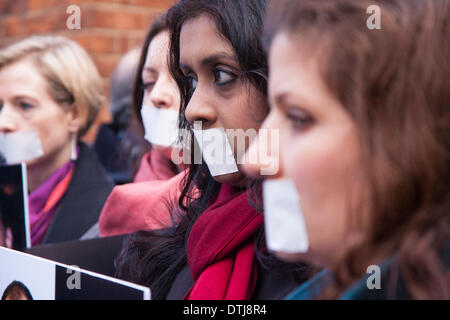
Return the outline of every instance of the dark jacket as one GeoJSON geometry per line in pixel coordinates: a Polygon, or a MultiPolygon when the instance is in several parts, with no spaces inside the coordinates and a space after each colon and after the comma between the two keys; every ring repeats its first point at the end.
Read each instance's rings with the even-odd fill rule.
{"type": "MultiPolygon", "coordinates": [[[[339,296],[338,300],[406,300],[411,298],[401,273],[398,273],[398,266],[395,258],[389,258],[379,265],[380,275],[380,287],[369,289],[368,282],[373,283],[371,278],[372,274],[370,273],[366,275],[347,289],[339,296]],[[396,284],[392,287],[392,278],[396,284]]],[[[332,283],[333,274],[328,270],[324,270],[311,279],[304,283],[285,298],[288,300],[301,300],[320,299],[322,290],[332,283]]],[[[443,251],[442,260],[444,268],[448,271],[450,268],[450,239],[447,241],[443,251]]]]}
{"type": "MultiPolygon", "coordinates": [[[[293,272],[284,272],[272,270],[266,270],[258,262],[258,278],[256,287],[253,295],[252,300],[278,300],[283,299],[286,295],[299,286],[300,282],[296,278],[293,272]]],[[[189,268],[187,264],[185,266],[177,276],[166,298],[168,300],[182,300],[194,283],[189,268]]]]}
{"type": "Polygon", "coordinates": [[[114,185],[107,176],[105,171],[99,162],[95,154],[91,151],[87,145],[79,143],[79,155],[75,165],[74,173],[67,190],[58,205],[54,216],[48,228],[42,244],[46,244],[73,240],[77,240],[97,222],[102,208],[114,185]]]}

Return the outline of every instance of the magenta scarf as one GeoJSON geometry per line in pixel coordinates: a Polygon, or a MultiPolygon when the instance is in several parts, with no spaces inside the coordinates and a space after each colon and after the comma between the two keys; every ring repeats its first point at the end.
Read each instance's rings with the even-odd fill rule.
{"type": "Polygon", "coordinates": [[[41,244],[44,237],[56,210],[56,205],[46,210],[45,209],[48,200],[55,187],[74,169],[75,165],[74,161],[70,161],[58,169],[40,186],[29,195],[29,210],[32,246],[41,244]]]}

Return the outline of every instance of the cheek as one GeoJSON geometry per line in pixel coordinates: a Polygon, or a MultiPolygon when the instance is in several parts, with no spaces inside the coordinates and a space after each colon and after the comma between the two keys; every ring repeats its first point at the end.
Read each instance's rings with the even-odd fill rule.
{"type": "Polygon", "coordinates": [[[38,130],[44,152],[44,154],[50,153],[54,149],[62,146],[69,142],[70,138],[70,134],[68,129],[66,125],[66,118],[64,112],[60,110],[45,110],[48,112],[43,112],[40,117],[33,122],[34,128],[38,130]]]}
{"type": "Polygon", "coordinates": [[[351,199],[352,199],[356,174],[358,170],[358,148],[355,139],[347,133],[331,132],[318,132],[305,133],[304,138],[300,136],[289,144],[283,145],[283,167],[284,175],[295,180],[299,195],[301,208],[304,214],[312,251],[325,252],[332,250],[336,243],[341,243],[346,233],[351,199]]]}
{"type": "MultiPolygon", "coordinates": [[[[142,101],[142,105],[146,105],[153,106],[153,104],[150,98],[150,94],[149,94],[146,92],[144,92],[142,101]]],[[[141,105],[140,107],[142,107],[141,105]]]]}
{"type": "Polygon", "coordinates": [[[173,99],[173,103],[170,108],[172,110],[178,112],[180,111],[180,106],[181,102],[180,93],[177,85],[175,81],[171,79],[170,82],[170,95],[171,95],[173,99]]]}
{"type": "Polygon", "coordinates": [[[284,158],[286,174],[295,180],[301,193],[312,200],[335,198],[334,195],[345,193],[354,179],[359,166],[359,148],[356,140],[351,132],[342,132],[330,130],[326,133],[324,129],[305,134],[295,139],[290,140],[294,142],[284,144],[283,150],[288,156],[284,158]]]}
{"type": "Polygon", "coordinates": [[[331,144],[314,133],[305,133],[303,138],[301,132],[299,137],[292,139],[284,139],[281,151],[283,158],[283,168],[285,174],[296,181],[299,191],[303,195],[314,196],[314,194],[319,193],[321,189],[325,187],[323,183],[332,181],[339,170],[337,170],[338,165],[335,161],[338,157],[338,150],[331,144]]]}
{"type": "Polygon", "coordinates": [[[227,107],[218,111],[218,125],[227,129],[240,130],[235,132],[236,136],[240,136],[240,139],[233,138],[228,136],[230,142],[234,149],[233,151],[236,159],[238,162],[249,147],[251,142],[256,138],[258,130],[262,125],[265,117],[267,113],[267,109],[265,105],[265,97],[252,91],[250,95],[247,87],[245,90],[241,91],[241,94],[237,95],[232,99],[228,99],[219,104],[227,107]]]}
{"type": "Polygon", "coordinates": [[[241,129],[246,130],[251,128],[256,129],[260,128],[267,114],[268,110],[266,101],[266,97],[253,87],[249,87],[249,85],[243,83],[236,90],[226,95],[222,96],[217,104],[219,107],[217,111],[219,122],[226,128],[241,129]]]}

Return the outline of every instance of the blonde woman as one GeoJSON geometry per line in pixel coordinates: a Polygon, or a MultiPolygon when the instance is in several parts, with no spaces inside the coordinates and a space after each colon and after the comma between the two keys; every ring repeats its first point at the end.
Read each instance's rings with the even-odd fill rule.
{"type": "Polygon", "coordinates": [[[29,195],[31,234],[32,245],[80,239],[97,221],[102,207],[113,186],[93,153],[79,140],[90,128],[103,102],[102,81],[94,64],[85,51],[76,43],[63,37],[43,36],[33,36],[0,50],[0,152],[9,164],[25,161],[27,166],[29,195]]]}

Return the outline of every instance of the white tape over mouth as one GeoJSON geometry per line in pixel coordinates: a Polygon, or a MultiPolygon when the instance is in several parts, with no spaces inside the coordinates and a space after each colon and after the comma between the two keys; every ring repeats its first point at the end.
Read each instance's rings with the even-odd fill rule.
{"type": "Polygon", "coordinates": [[[303,214],[300,207],[298,193],[294,181],[290,179],[276,179],[272,180],[264,180],[263,185],[264,217],[267,245],[269,250],[278,252],[291,253],[306,253],[309,249],[309,240],[303,214]]]}
{"type": "Polygon", "coordinates": [[[178,134],[178,112],[162,108],[158,108],[148,105],[144,105],[141,109],[141,114],[145,131],[145,135],[144,138],[151,143],[157,145],[167,147],[175,147],[176,145],[178,134]]]}
{"type": "Polygon", "coordinates": [[[0,133],[0,153],[5,157],[7,164],[14,164],[38,158],[44,154],[39,136],[38,130],[23,130],[19,131],[10,133],[0,133]]]}
{"type": "Polygon", "coordinates": [[[214,128],[205,130],[192,129],[201,151],[204,160],[207,164],[210,172],[212,176],[216,176],[233,173],[239,171],[231,147],[224,129],[222,128],[214,128]]]}

